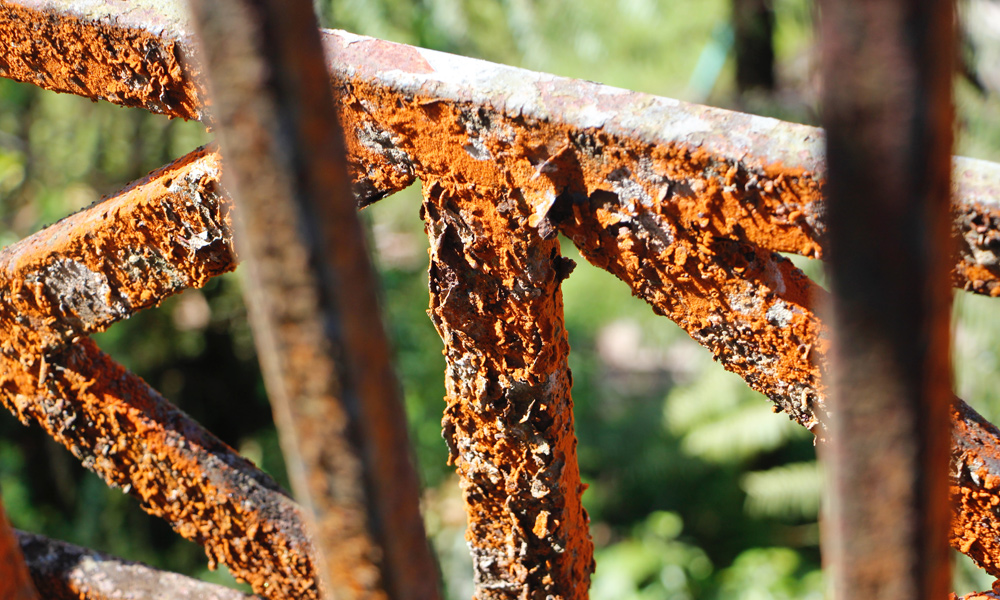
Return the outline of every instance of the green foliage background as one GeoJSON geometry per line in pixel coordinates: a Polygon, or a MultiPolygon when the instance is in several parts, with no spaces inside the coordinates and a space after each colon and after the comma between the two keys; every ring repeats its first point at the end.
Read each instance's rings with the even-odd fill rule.
{"type": "MultiPolygon", "coordinates": [[[[770,410],[769,403],[719,366],[677,327],[654,314],[613,277],[586,264],[564,240],[563,250],[580,265],[564,285],[567,327],[570,333],[579,452],[598,563],[592,594],[596,600],[670,598],[821,598],[823,593],[817,519],[822,478],[808,433],[770,410]]],[[[727,1],[665,2],[654,0],[323,0],[317,7],[325,22],[359,33],[638,90],[812,123],[817,115],[811,5],[805,0],[776,0],[779,89],[777,93],[737,96],[733,88],[731,59],[725,60],[729,8],[727,1]]],[[[0,80],[0,245],[10,244],[209,140],[201,125],[176,121],[0,80]]],[[[191,290],[98,336],[100,345],[222,438],[283,482],[287,479],[256,360],[236,274],[219,277],[202,290],[191,290]]],[[[363,212],[383,284],[383,302],[403,383],[420,472],[426,487],[425,512],[450,598],[471,598],[472,572],[464,540],[464,512],[440,433],[443,386],[441,343],[427,317],[426,242],[417,213],[419,190],[414,187],[363,212]]],[[[225,571],[208,572],[202,551],[142,512],[131,499],[105,485],[34,427],[24,428],[8,414],[0,414],[0,490],[15,526],[162,567],[236,585],[225,571]]],[[[1000,363],[1000,320],[996,300],[956,295],[956,391],[994,421],[1000,416],[1000,388],[994,384],[1000,363]]],[[[1000,105],[957,81],[959,153],[1000,160],[1000,105]]],[[[958,592],[989,588],[989,581],[961,560],[955,579],[958,592]]],[[[798,261],[813,277],[823,278],[819,265],[798,261]]]]}

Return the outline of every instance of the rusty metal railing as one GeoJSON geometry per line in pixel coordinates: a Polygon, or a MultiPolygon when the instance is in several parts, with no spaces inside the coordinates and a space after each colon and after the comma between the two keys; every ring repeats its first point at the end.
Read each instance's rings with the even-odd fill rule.
{"type": "MultiPolygon", "coordinates": [[[[445,436],[465,494],[478,598],[585,597],[593,560],[577,467],[560,283],[573,267],[559,252],[558,232],[570,238],[586,259],[616,275],[657,312],[675,321],[728,368],[822,440],[828,438],[828,390],[822,381],[829,347],[816,307],[826,294],[778,252],[826,256],[824,136],[821,130],[507,67],[335,31],[320,34],[357,203],[367,205],[422,179],[425,197],[422,212],[431,242],[431,313],[448,357],[445,436]]],[[[216,149],[197,150],[114,196],[0,252],[0,401],[24,421],[36,421],[94,471],[130,494],[267,598],[318,598],[321,578],[351,597],[395,597],[393,551],[386,541],[377,481],[363,479],[358,464],[379,473],[377,438],[398,434],[400,414],[389,399],[382,423],[367,420],[335,374],[351,373],[351,344],[338,352],[337,297],[321,264],[303,258],[308,303],[287,322],[319,316],[334,330],[329,338],[311,340],[323,366],[311,392],[360,429],[325,456],[302,457],[302,488],[312,496],[305,512],[268,478],[97,349],[85,336],[235,266],[231,228],[233,209],[220,183],[223,164],[216,149]],[[311,519],[324,520],[338,491],[350,495],[358,521],[338,520],[363,544],[348,549],[327,546],[335,528],[310,538],[311,519]],[[332,556],[353,551],[353,576],[321,576],[332,556]],[[339,459],[346,475],[333,477],[339,459]]],[[[212,49],[202,56],[184,9],[169,3],[112,1],[84,8],[38,0],[0,0],[0,75],[45,87],[183,118],[207,119],[205,74],[220,79],[212,49]]],[[[1000,517],[993,511],[1000,474],[1000,432],[958,399],[951,409],[951,544],[994,575],[1000,575],[1000,517]]],[[[952,232],[960,250],[952,268],[953,285],[978,294],[999,295],[1000,165],[956,157],[953,162],[952,232]]],[[[329,208],[316,208],[315,189],[338,190],[337,182],[311,189],[309,164],[265,145],[255,156],[268,158],[281,195],[301,199],[294,210],[322,212],[306,240],[291,239],[287,223],[281,239],[314,258],[330,249],[329,208]]],[[[238,181],[253,181],[227,122],[242,99],[222,95],[216,108],[227,166],[238,177],[236,214],[255,204],[238,181]]],[[[292,344],[273,334],[275,356],[268,377],[278,414],[292,413],[283,428],[304,427],[294,415],[296,388],[283,380],[297,368],[280,357],[292,344]]],[[[319,102],[294,87],[255,107],[265,141],[273,120],[299,102],[319,102]]],[[[411,495],[397,521],[412,528],[403,549],[424,546],[411,495]]],[[[265,273],[274,300],[289,273],[265,273]]],[[[247,255],[264,244],[248,217],[247,255]]],[[[311,143],[300,131],[286,138],[299,150],[311,143]]],[[[266,56],[244,64],[269,70],[266,56]]],[[[272,33],[271,44],[292,43],[272,33]]]]}

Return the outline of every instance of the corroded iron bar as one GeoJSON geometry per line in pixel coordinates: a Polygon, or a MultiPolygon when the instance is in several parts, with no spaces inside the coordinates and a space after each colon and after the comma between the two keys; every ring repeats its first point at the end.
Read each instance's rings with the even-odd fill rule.
{"type": "MultiPolygon", "coordinates": [[[[612,194],[602,194],[593,199],[575,201],[559,226],[590,262],[615,274],[656,311],[677,322],[727,369],[740,375],[750,386],[768,396],[779,409],[823,439],[826,416],[826,391],[821,379],[829,344],[813,307],[824,303],[826,294],[780,255],[764,252],[754,246],[683,229],[662,213],[633,220],[612,194]]],[[[1000,482],[1000,431],[957,398],[951,413],[952,441],[949,477],[953,510],[949,544],[972,558],[993,576],[1000,576],[1000,520],[994,509],[1000,482]]]]}
{"type": "Polygon", "coordinates": [[[33,584],[14,531],[8,522],[2,501],[0,501],[0,598],[7,600],[38,600],[37,592],[33,584]]]}
{"type": "Polygon", "coordinates": [[[190,286],[202,286],[209,277],[235,268],[227,201],[219,186],[219,157],[212,150],[198,150],[105,200],[1,251],[0,261],[0,400],[24,422],[36,421],[109,483],[128,489],[150,513],[166,518],[180,534],[206,545],[211,562],[223,562],[265,595],[298,594],[302,581],[313,580],[311,545],[304,535],[298,507],[266,476],[160,397],[141,380],[112,361],[81,335],[101,329],[190,286]]]}
{"type": "Polygon", "coordinates": [[[580,496],[583,489],[578,471],[570,389],[572,379],[567,363],[569,347],[563,321],[561,283],[575,265],[561,256],[554,230],[544,237],[532,228],[518,227],[517,191],[509,189],[468,188],[445,180],[424,183],[425,197],[422,212],[431,244],[430,286],[431,300],[429,313],[445,345],[447,406],[442,424],[451,459],[460,475],[469,519],[468,538],[475,566],[476,597],[485,600],[531,598],[586,599],[593,565],[593,549],[580,496]]]}
{"type": "Polygon", "coordinates": [[[950,342],[951,292],[946,274],[953,263],[948,224],[953,120],[952,92],[956,43],[954,1],[873,0],[862,2],[819,0],[823,121],[827,134],[827,211],[830,302],[827,308],[832,341],[830,356],[829,439],[819,450],[828,474],[822,549],[832,599],[879,598],[943,599],[951,586],[951,562],[947,539],[951,512],[947,488],[950,434],[948,418],[952,397],[950,342]]]}
{"type": "Polygon", "coordinates": [[[258,593],[269,598],[302,598],[315,577],[311,544],[304,531],[300,508],[265,474],[164,399],[139,378],[126,370],[98,349],[88,337],[47,355],[48,365],[43,373],[24,371],[16,360],[0,356],[0,401],[26,424],[35,422],[110,485],[119,487],[138,500],[145,511],[166,520],[181,535],[204,546],[211,566],[226,564],[234,575],[249,582],[258,593]]]}
{"type": "Polygon", "coordinates": [[[211,584],[174,573],[162,571],[136,562],[123,560],[100,552],[30,533],[18,531],[16,535],[34,584],[46,600],[253,600],[259,598],[223,586],[211,584]]]}
{"type": "MultiPolygon", "coordinates": [[[[543,126],[561,135],[549,139],[608,139],[623,152],[580,161],[584,171],[595,169],[594,178],[605,187],[618,185],[650,203],[667,204],[690,224],[771,250],[821,257],[826,224],[821,192],[825,176],[823,133],[821,129],[681,102],[587,82],[567,79],[335,31],[323,32],[333,84],[343,103],[359,103],[345,127],[359,197],[364,202],[379,198],[410,180],[426,158],[409,151],[405,131],[388,129],[380,119],[364,113],[367,103],[399,103],[417,109],[409,100],[420,96],[424,112],[436,105],[464,105],[471,113],[482,109],[515,133],[543,126]],[[352,89],[364,90],[364,96],[352,96],[352,89]]],[[[8,75],[46,87],[190,118],[201,117],[204,94],[197,85],[199,75],[188,16],[179,2],[144,0],[138,9],[123,0],[112,0],[96,14],[84,3],[57,3],[52,0],[0,0],[0,68],[8,75]],[[35,35],[31,22],[51,23],[69,48],[84,48],[90,62],[50,51],[45,37],[35,35]],[[57,85],[57,78],[35,75],[41,70],[86,77],[86,85],[57,85]],[[162,63],[169,56],[188,57],[188,67],[162,63]],[[91,71],[80,66],[91,62],[113,67],[91,71]],[[108,93],[124,85],[131,95],[108,93]]],[[[1000,164],[956,157],[953,166],[953,228],[962,253],[953,271],[954,285],[978,293],[1000,296],[1000,164]]],[[[482,153],[473,130],[467,140],[471,153],[482,153]]],[[[421,116],[412,112],[402,119],[421,116]]]]}
{"type": "Polygon", "coordinates": [[[162,299],[190,287],[201,287],[211,277],[233,269],[236,263],[229,228],[229,206],[219,186],[220,159],[212,149],[199,149],[134,183],[118,193],[0,251],[0,351],[8,357],[20,357],[28,368],[38,360],[37,352],[58,348],[77,336],[101,330],[139,310],[157,305],[162,299]]]}
{"type": "Polygon", "coordinates": [[[240,205],[241,252],[248,258],[245,294],[261,362],[295,489],[314,525],[316,543],[323,557],[320,571],[324,598],[379,598],[431,600],[439,596],[436,572],[419,509],[419,481],[412,460],[400,388],[390,361],[391,354],[380,315],[375,279],[350,187],[347,165],[312,4],[305,0],[288,1],[200,0],[192,2],[212,91],[213,114],[227,161],[227,185],[240,205]]]}
{"type": "Polygon", "coordinates": [[[184,69],[182,60],[193,44],[189,34],[175,24],[186,19],[181,3],[160,2],[156,0],[106,0],[98,3],[81,0],[0,0],[0,76],[30,83],[47,89],[110,101],[125,106],[141,107],[154,112],[187,119],[202,117],[204,95],[199,88],[197,73],[184,69]]]}

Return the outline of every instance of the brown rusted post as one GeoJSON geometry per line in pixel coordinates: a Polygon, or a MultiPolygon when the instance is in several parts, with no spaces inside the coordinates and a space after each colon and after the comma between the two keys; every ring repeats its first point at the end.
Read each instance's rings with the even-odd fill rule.
{"type": "Polygon", "coordinates": [[[8,522],[2,502],[0,500],[0,598],[7,600],[38,600],[37,593],[27,570],[21,550],[13,530],[8,522]]]}
{"type": "Polygon", "coordinates": [[[575,265],[561,255],[553,228],[543,235],[525,223],[517,191],[464,186],[438,180],[426,182],[422,213],[431,242],[430,315],[445,344],[447,405],[443,422],[444,436],[461,479],[469,521],[467,536],[475,566],[476,596],[479,600],[540,599],[585,600],[594,564],[587,517],[580,503],[581,486],[577,460],[570,389],[572,379],[567,362],[569,347],[563,321],[561,283],[575,265]]]}
{"type": "MultiPolygon", "coordinates": [[[[245,237],[240,250],[248,262],[246,294],[258,349],[294,487],[315,525],[315,540],[323,558],[321,576],[324,598],[437,599],[437,569],[428,546],[419,509],[419,484],[411,458],[406,419],[381,319],[374,275],[351,193],[319,32],[310,1],[274,1],[259,2],[199,0],[192,3],[214,102],[213,110],[230,177],[227,184],[240,206],[239,232],[245,237]]],[[[321,592],[315,589],[301,597],[316,597],[321,592]]]]}
{"type": "Polygon", "coordinates": [[[829,256],[832,299],[830,312],[833,339],[830,440],[823,453],[830,475],[828,515],[824,523],[824,559],[832,571],[833,598],[945,598],[951,585],[947,535],[951,514],[948,501],[949,407],[952,399],[949,352],[950,292],[946,274],[953,253],[949,242],[949,185],[952,120],[951,90],[954,59],[954,6],[946,1],[871,0],[864,2],[820,1],[824,83],[823,118],[827,134],[829,256]]]}

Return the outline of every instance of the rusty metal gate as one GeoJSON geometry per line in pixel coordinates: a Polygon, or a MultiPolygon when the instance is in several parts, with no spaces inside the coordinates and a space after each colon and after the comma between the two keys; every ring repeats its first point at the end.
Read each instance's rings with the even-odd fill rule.
{"type": "MultiPolygon", "coordinates": [[[[355,209],[423,181],[423,216],[430,241],[430,315],[445,345],[447,403],[443,424],[451,459],[462,480],[479,598],[585,598],[594,561],[577,462],[560,284],[574,267],[560,252],[557,234],[565,234],[589,262],[612,273],[792,419],[826,440],[830,404],[822,376],[831,348],[816,310],[827,294],[778,252],[821,258],[828,254],[824,133],[818,129],[498,65],[341,32],[317,30],[309,3],[193,1],[193,16],[169,2],[0,0],[0,75],[50,89],[205,123],[218,133],[220,144],[198,149],[99,203],[0,251],[0,401],[24,423],[36,422],[109,484],[121,488],[266,598],[355,598],[434,598],[440,595],[418,508],[418,484],[410,459],[405,421],[355,209]],[[249,270],[246,298],[297,502],[264,474],[100,350],[87,336],[237,266],[237,251],[249,270]]],[[[26,533],[13,533],[0,518],[0,592],[14,598],[34,597],[17,546],[40,593],[55,598],[150,597],[151,590],[177,589],[177,597],[236,598],[243,595],[26,533]],[[70,568],[85,557],[102,568],[85,571],[70,568]]],[[[950,410],[951,545],[1000,577],[1000,431],[957,398],[950,410]]],[[[952,167],[952,231],[961,248],[950,269],[954,285],[975,294],[999,295],[1000,165],[957,157],[952,167]]]]}

